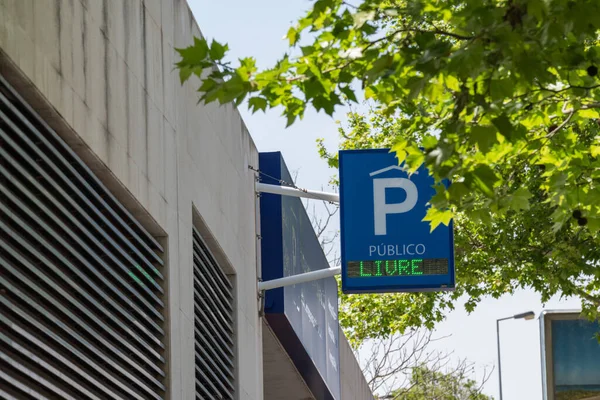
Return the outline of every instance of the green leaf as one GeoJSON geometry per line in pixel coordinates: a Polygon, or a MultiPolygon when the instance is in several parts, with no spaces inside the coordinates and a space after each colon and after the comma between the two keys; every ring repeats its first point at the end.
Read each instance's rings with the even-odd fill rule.
{"type": "Polygon", "coordinates": [[[451,199],[455,200],[459,200],[463,197],[468,195],[470,192],[469,188],[462,182],[454,182],[449,185],[448,190],[449,193],[451,197],[451,199]]]}
{"type": "Polygon", "coordinates": [[[434,148],[437,144],[438,143],[438,139],[434,136],[430,135],[426,135],[422,140],[422,141],[421,145],[426,149],[430,149],[434,148]]]}
{"type": "Polygon", "coordinates": [[[303,56],[308,56],[314,53],[314,52],[318,50],[313,46],[301,46],[301,51],[303,56]]]}
{"type": "Polygon", "coordinates": [[[335,105],[341,104],[338,97],[334,93],[329,96],[318,96],[313,99],[313,105],[317,111],[324,110],[327,115],[332,115],[335,109],[335,105]]]}
{"type": "Polygon", "coordinates": [[[583,118],[597,119],[600,118],[600,114],[597,110],[593,109],[583,109],[578,111],[578,115],[583,118]]]}
{"type": "Polygon", "coordinates": [[[367,71],[364,75],[368,83],[375,81],[377,77],[381,76],[384,70],[385,70],[390,66],[393,61],[393,56],[386,55],[377,59],[367,71]]]}
{"type": "Polygon", "coordinates": [[[295,46],[298,41],[300,36],[298,31],[295,27],[290,27],[286,35],[286,37],[288,40],[290,46],[295,46]]]}
{"type": "Polygon", "coordinates": [[[312,99],[316,97],[322,97],[324,93],[323,81],[315,76],[312,76],[304,82],[304,90],[306,99],[312,99]]]}
{"type": "Polygon", "coordinates": [[[425,160],[425,154],[418,148],[414,146],[410,146],[405,150],[407,151],[406,164],[409,170],[412,174],[418,170],[425,160]]]}
{"type": "Polygon", "coordinates": [[[360,28],[366,23],[373,20],[376,14],[377,13],[373,10],[369,10],[371,11],[360,11],[355,14],[354,15],[354,25],[356,28],[360,28]]]}
{"type": "Polygon", "coordinates": [[[567,214],[564,209],[560,208],[556,208],[552,214],[551,213],[550,218],[554,223],[552,226],[552,231],[553,233],[557,233],[562,228],[568,217],[567,214]]]}
{"type": "Polygon", "coordinates": [[[449,210],[440,210],[431,206],[427,211],[425,216],[422,221],[426,222],[430,222],[430,232],[433,232],[437,226],[441,224],[448,225],[453,217],[453,213],[449,210]]]}
{"type": "Polygon", "coordinates": [[[402,164],[405,160],[407,155],[407,151],[406,150],[408,146],[408,142],[405,140],[398,140],[393,144],[391,148],[391,152],[395,152],[397,160],[399,165],[402,164]]]}
{"type": "Polygon", "coordinates": [[[204,81],[198,90],[200,92],[209,92],[213,90],[218,86],[217,82],[212,79],[208,79],[204,81]]]}
{"type": "Polygon", "coordinates": [[[498,143],[497,135],[497,131],[495,127],[490,125],[476,125],[471,128],[470,137],[470,142],[477,145],[481,152],[487,153],[494,145],[498,143]]]}
{"type": "Polygon", "coordinates": [[[192,74],[193,70],[191,68],[187,67],[181,67],[179,71],[180,80],[181,84],[185,83],[189,78],[192,74]]]}
{"type": "Polygon", "coordinates": [[[377,96],[374,88],[370,86],[365,88],[365,99],[375,99],[377,96]]]}
{"type": "Polygon", "coordinates": [[[293,124],[297,117],[297,115],[293,113],[286,113],[286,128],[290,127],[293,124]]]}
{"type": "Polygon", "coordinates": [[[449,209],[449,200],[450,196],[448,191],[445,185],[440,183],[441,184],[435,184],[434,187],[436,194],[431,198],[429,202],[432,207],[439,209],[449,209]]]}
{"type": "Polygon", "coordinates": [[[354,102],[357,103],[358,101],[354,92],[349,86],[343,86],[345,87],[340,87],[340,90],[349,100],[354,102]]]}
{"type": "Polygon", "coordinates": [[[267,106],[267,101],[265,98],[259,97],[253,97],[248,100],[248,102],[250,107],[252,111],[252,113],[254,113],[259,110],[264,111],[266,111],[265,110],[267,106]]]}
{"type": "Polygon", "coordinates": [[[492,122],[493,124],[503,136],[510,140],[511,137],[514,129],[508,117],[504,114],[503,114],[498,117],[493,119],[492,122]]]}
{"type": "Polygon", "coordinates": [[[460,91],[460,83],[458,79],[455,76],[451,75],[447,75],[445,76],[444,77],[444,83],[448,89],[449,89],[456,92],[460,91]]]}
{"type": "Polygon", "coordinates": [[[495,172],[487,165],[483,164],[479,164],[470,174],[467,175],[466,183],[469,184],[473,188],[478,189],[485,195],[490,198],[494,196],[494,187],[499,180],[499,178],[495,172]]]}
{"type": "Polygon", "coordinates": [[[492,226],[492,217],[490,212],[489,209],[476,209],[471,212],[470,215],[473,219],[475,222],[480,223],[484,225],[489,227],[492,226]]]}
{"type": "Polygon", "coordinates": [[[504,99],[512,97],[514,89],[514,85],[512,79],[493,79],[490,84],[490,90],[491,96],[493,101],[504,100],[504,99]]]}
{"type": "Polygon", "coordinates": [[[214,61],[220,61],[224,57],[226,52],[228,49],[228,45],[226,44],[224,45],[214,40],[213,40],[211,44],[209,52],[210,58],[214,61]]]}
{"type": "Polygon", "coordinates": [[[545,20],[546,8],[546,3],[542,0],[530,0],[527,4],[527,13],[532,16],[536,18],[537,20],[541,22],[545,20]]]}
{"type": "Polygon", "coordinates": [[[408,82],[406,86],[410,91],[408,97],[409,100],[412,100],[416,98],[421,92],[424,88],[428,81],[424,78],[415,77],[411,77],[408,82]]]}
{"type": "Polygon", "coordinates": [[[194,37],[194,45],[187,48],[183,50],[181,54],[183,59],[189,64],[200,64],[205,61],[208,54],[209,48],[207,40],[203,38],[194,37]]]}
{"type": "Polygon", "coordinates": [[[522,187],[518,189],[509,197],[509,204],[510,208],[516,211],[523,210],[529,210],[529,200],[532,196],[532,195],[527,188],[522,187]]]}
{"type": "Polygon", "coordinates": [[[598,218],[588,217],[588,222],[587,227],[592,234],[598,234],[599,231],[600,233],[600,218],[598,218]]]}

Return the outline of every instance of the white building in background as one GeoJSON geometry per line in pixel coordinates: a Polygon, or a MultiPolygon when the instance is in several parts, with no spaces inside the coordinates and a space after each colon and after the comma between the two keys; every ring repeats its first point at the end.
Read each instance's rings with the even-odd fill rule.
{"type": "MultiPolygon", "coordinates": [[[[294,200],[255,195],[255,169],[260,169],[259,153],[234,106],[198,105],[194,80],[181,87],[174,65],[177,60],[174,48],[188,45],[201,34],[185,0],[0,0],[0,303],[0,398],[22,399],[322,399],[365,400],[373,397],[337,322],[337,298],[324,296],[332,281],[302,285],[268,294],[263,308],[256,284],[265,266],[265,250],[279,253],[282,265],[268,264],[268,275],[277,276],[305,268],[293,256],[302,253],[320,264],[308,268],[324,268],[322,254],[314,249],[314,232],[306,230],[304,210],[294,200]],[[279,203],[279,212],[260,216],[266,198],[279,203]],[[276,229],[265,235],[260,225],[276,229]],[[296,219],[281,219],[291,211],[296,219]]],[[[286,167],[278,155],[266,155],[268,169],[276,158],[282,174],[286,167]]]]}

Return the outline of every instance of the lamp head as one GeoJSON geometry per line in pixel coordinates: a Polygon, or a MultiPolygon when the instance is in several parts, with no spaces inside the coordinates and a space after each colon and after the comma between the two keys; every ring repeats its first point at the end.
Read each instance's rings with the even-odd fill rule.
{"type": "Polygon", "coordinates": [[[512,317],[515,319],[520,319],[531,320],[535,318],[535,313],[532,311],[528,311],[528,312],[517,314],[512,317]]]}

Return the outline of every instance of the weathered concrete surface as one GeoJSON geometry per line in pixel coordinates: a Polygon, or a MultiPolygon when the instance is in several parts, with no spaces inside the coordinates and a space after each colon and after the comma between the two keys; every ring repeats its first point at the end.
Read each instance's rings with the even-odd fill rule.
{"type": "Polygon", "coordinates": [[[340,343],[339,347],[340,355],[341,374],[340,378],[341,390],[341,399],[372,400],[374,399],[366,380],[361,370],[348,341],[340,328],[339,339],[340,337],[340,343]]]}
{"type": "Polygon", "coordinates": [[[192,244],[191,240],[192,220],[204,234],[229,273],[235,275],[237,303],[238,390],[240,399],[262,399],[262,343],[256,296],[256,272],[254,176],[247,165],[257,166],[257,150],[236,109],[231,106],[196,106],[195,81],[182,86],[173,67],[177,57],[174,48],[187,46],[200,33],[185,0],[0,0],[0,41],[2,74],[12,75],[13,81],[29,88],[23,92],[53,126],[93,168],[99,176],[153,233],[166,236],[168,263],[170,336],[169,341],[170,399],[192,399],[194,389],[192,244]]]}

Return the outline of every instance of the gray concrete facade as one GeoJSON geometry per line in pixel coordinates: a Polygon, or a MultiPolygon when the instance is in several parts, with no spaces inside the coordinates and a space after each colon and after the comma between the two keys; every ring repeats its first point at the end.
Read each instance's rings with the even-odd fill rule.
{"type": "MultiPolygon", "coordinates": [[[[240,400],[263,400],[263,339],[256,285],[260,269],[257,264],[255,178],[248,166],[258,167],[258,151],[235,106],[198,105],[194,79],[182,86],[173,67],[178,58],[174,48],[188,46],[195,36],[201,35],[185,0],[0,0],[0,69],[48,122],[86,162],[112,191],[154,235],[162,237],[166,249],[168,321],[168,397],[172,399],[194,399],[194,317],[191,226],[201,231],[222,267],[232,276],[236,289],[237,393],[240,400]]],[[[372,399],[352,353],[344,339],[340,349],[343,399],[372,399]]]]}

